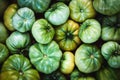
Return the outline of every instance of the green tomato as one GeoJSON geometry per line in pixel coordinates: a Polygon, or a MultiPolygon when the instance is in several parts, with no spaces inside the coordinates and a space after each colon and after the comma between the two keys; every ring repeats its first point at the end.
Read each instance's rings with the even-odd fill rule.
{"type": "Polygon", "coordinates": [[[115,14],[119,12],[120,12],[120,8],[118,7],[120,7],[120,3],[119,0],[93,0],[93,5],[96,11],[104,15],[106,15],[110,16],[115,14]]]}
{"type": "Polygon", "coordinates": [[[70,13],[69,8],[65,3],[61,2],[58,2],[54,4],[45,12],[45,17],[51,24],[56,25],[60,25],[66,22],[68,18],[70,13]]]}
{"type": "Polygon", "coordinates": [[[70,75],[70,80],[96,80],[94,77],[81,73],[78,69],[74,69],[70,75]]]}
{"type": "Polygon", "coordinates": [[[72,20],[68,20],[67,22],[62,25],[58,26],[55,30],[56,31],[55,38],[55,39],[59,45],[61,49],[67,51],[65,50],[69,51],[72,51],[76,49],[77,47],[81,42],[78,35],[79,28],[79,24],[72,20]]]}
{"type": "Polygon", "coordinates": [[[18,5],[16,4],[12,4],[8,6],[4,13],[3,20],[4,18],[4,23],[6,27],[9,31],[14,31],[15,30],[12,23],[12,19],[14,15],[17,11],[18,9],[18,5]]]}
{"type": "Polygon", "coordinates": [[[5,47],[7,46],[1,43],[0,44],[0,63],[2,63],[6,60],[9,55],[9,52],[7,47],[5,47]]]}
{"type": "Polygon", "coordinates": [[[51,41],[51,42],[47,44],[43,44],[37,43],[32,45],[29,50],[29,56],[32,63],[37,70],[43,73],[48,74],[49,74],[55,71],[59,68],[60,62],[60,60],[62,56],[62,52],[59,47],[57,43],[55,41],[51,41]]]}
{"type": "Polygon", "coordinates": [[[67,80],[65,76],[60,72],[58,71],[56,71],[50,74],[49,74],[46,75],[46,73],[42,80],[67,80]]]}
{"type": "Polygon", "coordinates": [[[31,30],[32,26],[35,21],[35,17],[34,12],[30,9],[26,7],[22,8],[18,9],[18,10],[14,15],[12,19],[12,22],[13,26],[17,31],[22,32],[26,32],[31,30]]]}
{"type": "Polygon", "coordinates": [[[3,80],[40,80],[40,77],[38,71],[32,68],[32,65],[31,65],[29,60],[25,57],[23,55],[15,54],[10,56],[9,55],[9,59],[8,57],[7,59],[2,66],[1,74],[0,75],[0,79],[3,80]]]}
{"type": "Polygon", "coordinates": [[[21,33],[17,31],[16,31],[12,33],[11,33],[9,37],[7,38],[6,43],[7,46],[10,51],[10,52],[14,54],[15,53],[21,53],[24,49],[25,48],[30,44],[30,37],[29,33],[21,33]]]}
{"type": "Polygon", "coordinates": [[[96,71],[100,69],[102,61],[102,56],[100,50],[100,49],[93,45],[87,44],[82,44],[82,46],[81,44],[75,52],[75,63],[77,67],[79,70],[80,71],[84,73],[91,73],[96,71]]]}
{"type": "Polygon", "coordinates": [[[37,13],[44,13],[42,12],[46,11],[50,4],[51,0],[17,0],[18,5],[21,7],[28,7],[32,9],[37,13]]]}
{"type": "Polygon", "coordinates": [[[8,37],[9,36],[8,31],[5,26],[1,21],[0,24],[0,43],[5,43],[5,42],[8,37]]]}
{"type": "Polygon", "coordinates": [[[85,43],[94,43],[95,42],[100,38],[101,34],[101,26],[99,22],[97,20],[93,19],[87,19],[86,21],[81,24],[79,31],[79,38],[85,43]]]}
{"type": "Polygon", "coordinates": [[[61,60],[60,71],[65,74],[70,74],[73,70],[75,66],[75,57],[73,53],[71,52],[65,51],[67,52],[64,52],[61,60]]]}
{"type": "Polygon", "coordinates": [[[105,66],[107,67],[102,66],[100,70],[96,72],[96,76],[97,80],[118,80],[115,72],[114,69],[110,68],[112,67],[105,66]]]}
{"type": "Polygon", "coordinates": [[[46,20],[44,19],[40,19],[36,21],[33,25],[32,30],[32,34],[36,41],[42,44],[46,44],[50,42],[50,40],[51,42],[54,36],[55,32],[55,31],[51,24],[46,20]]]}
{"type": "Polygon", "coordinates": [[[69,4],[70,12],[70,18],[71,18],[76,21],[79,22],[83,22],[87,19],[92,18],[94,18],[96,13],[94,9],[92,4],[92,0],[71,0],[69,4]]]}
{"type": "Polygon", "coordinates": [[[119,42],[120,40],[120,14],[117,15],[117,14],[113,16],[106,16],[101,19],[103,19],[102,22],[102,31],[101,36],[102,40],[107,41],[112,41],[110,40],[119,42]]]}
{"type": "Polygon", "coordinates": [[[120,46],[117,42],[113,41],[109,41],[105,43],[104,43],[101,48],[101,51],[103,56],[107,61],[110,67],[111,66],[113,68],[120,68],[120,46]]]}

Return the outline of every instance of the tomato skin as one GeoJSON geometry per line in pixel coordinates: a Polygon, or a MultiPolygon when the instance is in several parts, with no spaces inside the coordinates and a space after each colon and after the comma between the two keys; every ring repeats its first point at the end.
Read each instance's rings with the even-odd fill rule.
{"type": "Polygon", "coordinates": [[[60,69],[62,73],[66,74],[70,74],[73,70],[75,66],[75,58],[73,53],[71,52],[65,51],[67,52],[64,52],[62,57],[60,69]]]}

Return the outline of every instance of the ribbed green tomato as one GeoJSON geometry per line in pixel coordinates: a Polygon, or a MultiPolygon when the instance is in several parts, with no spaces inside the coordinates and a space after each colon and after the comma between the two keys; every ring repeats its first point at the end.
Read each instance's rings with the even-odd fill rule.
{"type": "Polygon", "coordinates": [[[8,49],[5,44],[0,43],[0,63],[2,63],[6,60],[9,55],[9,53],[8,49]]]}
{"type": "Polygon", "coordinates": [[[115,72],[114,69],[110,68],[112,67],[105,66],[107,67],[102,66],[100,70],[96,72],[96,76],[97,80],[118,80],[115,72]]]}
{"type": "Polygon", "coordinates": [[[55,38],[55,39],[59,45],[61,49],[67,51],[65,50],[70,51],[71,51],[75,50],[80,43],[81,43],[80,39],[78,35],[79,28],[79,24],[72,20],[68,20],[67,22],[62,25],[58,26],[55,30],[56,31],[55,38]]]}
{"type": "Polygon", "coordinates": [[[23,52],[26,47],[30,44],[30,37],[29,33],[23,33],[16,31],[10,34],[10,35],[6,40],[6,44],[11,53],[19,53],[23,52]]]}
{"type": "Polygon", "coordinates": [[[102,40],[107,41],[112,41],[110,40],[119,42],[120,40],[120,13],[112,16],[108,16],[102,17],[102,31],[101,36],[102,40]]]}
{"type": "Polygon", "coordinates": [[[32,34],[35,39],[38,43],[45,44],[49,43],[53,38],[54,37],[55,31],[51,24],[45,19],[39,19],[33,24],[32,29],[32,34]]]}
{"type": "Polygon", "coordinates": [[[16,4],[10,4],[7,8],[4,13],[3,20],[4,18],[4,23],[8,30],[10,31],[14,31],[15,30],[12,23],[12,19],[14,15],[17,11],[18,9],[18,5],[16,4]]]}
{"type": "Polygon", "coordinates": [[[29,56],[32,63],[37,70],[41,72],[46,74],[50,74],[58,69],[60,64],[60,60],[62,56],[62,52],[59,47],[57,43],[55,41],[51,41],[51,42],[47,44],[43,44],[37,43],[32,45],[29,50],[29,56]]]}
{"type": "Polygon", "coordinates": [[[97,80],[95,78],[89,75],[84,74],[79,71],[78,69],[74,69],[70,75],[70,80],[97,80]]]}
{"type": "Polygon", "coordinates": [[[32,9],[37,13],[42,13],[49,7],[51,0],[17,0],[18,5],[21,7],[28,7],[32,9]]]}
{"type": "Polygon", "coordinates": [[[70,74],[73,70],[75,66],[75,57],[73,53],[68,51],[67,51],[65,52],[64,52],[61,60],[60,71],[65,74],[70,74]]]}
{"type": "Polygon", "coordinates": [[[100,50],[100,49],[93,45],[89,44],[83,44],[79,46],[75,52],[75,63],[77,67],[79,70],[80,71],[84,73],[91,73],[96,71],[100,69],[102,61],[102,56],[100,50]]]}
{"type": "Polygon", "coordinates": [[[96,12],[93,7],[92,2],[92,0],[71,0],[69,4],[70,12],[70,17],[74,20],[78,22],[83,22],[87,19],[96,17],[95,16],[96,12]]]}
{"type": "Polygon", "coordinates": [[[9,56],[2,66],[2,69],[0,75],[0,80],[40,80],[40,77],[38,71],[32,68],[32,65],[31,65],[29,60],[25,57],[23,55],[15,54],[10,56],[9,56]]]}
{"type": "Polygon", "coordinates": [[[69,16],[70,12],[69,8],[65,3],[61,2],[58,2],[54,4],[45,12],[45,17],[51,24],[56,25],[60,25],[66,22],[69,16]]]}
{"type": "Polygon", "coordinates": [[[88,43],[94,43],[95,42],[100,38],[101,34],[101,26],[99,22],[95,19],[88,19],[82,23],[79,30],[79,38],[83,41],[81,42],[88,43]]]}
{"type": "Polygon", "coordinates": [[[16,13],[14,15],[12,19],[12,23],[14,28],[18,31],[21,32],[26,32],[31,30],[32,26],[35,21],[35,17],[34,12],[30,9],[26,7],[24,7],[19,9],[18,9],[16,13]]]}
{"type": "Polygon", "coordinates": [[[113,41],[109,41],[105,43],[104,43],[101,48],[101,50],[102,54],[107,61],[110,67],[111,66],[113,68],[120,68],[120,46],[117,42],[113,41]]]}
{"type": "Polygon", "coordinates": [[[119,3],[120,0],[93,0],[93,5],[96,11],[104,15],[109,15],[107,16],[115,15],[115,14],[120,12],[120,7],[119,9],[120,5],[120,1],[119,3]]]}
{"type": "Polygon", "coordinates": [[[0,43],[5,43],[5,42],[9,35],[8,31],[5,26],[1,21],[0,23],[0,43]]]}

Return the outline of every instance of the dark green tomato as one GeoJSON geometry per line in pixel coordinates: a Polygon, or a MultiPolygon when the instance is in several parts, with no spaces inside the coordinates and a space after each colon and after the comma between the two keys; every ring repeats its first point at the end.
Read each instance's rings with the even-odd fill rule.
{"type": "Polygon", "coordinates": [[[76,49],[77,47],[81,42],[78,36],[79,26],[80,25],[72,20],[68,20],[67,22],[62,25],[58,26],[56,29],[55,39],[58,43],[61,49],[63,50],[72,51],[76,49]]]}
{"type": "Polygon", "coordinates": [[[9,55],[9,52],[7,47],[5,47],[7,46],[1,43],[0,44],[0,63],[3,63],[9,55]]]}
{"type": "Polygon", "coordinates": [[[28,7],[32,9],[37,13],[43,13],[46,9],[47,11],[48,6],[49,7],[51,0],[17,0],[18,5],[21,7],[28,7]]]}
{"type": "Polygon", "coordinates": [[[81,73],[78,69],[74,69],[74,70],[70,75],[70,80],[96,80],[94,77],[81,73]]]}
{"type": "Polygon", "coordinates": [[[96,13],[96,12],[93,7],[92,2],[92,0],[71,0],[69,4],[70,12],[70,19],[71,17],[74,21],[79,22],[83,22],[88,19],[90,18],[94,18],[96,13]]]}
{"type": "Polygon", "coordinates": [[[16,31],[12,33],[11,33],[9,37],[7,38],[6,43],[7,46],[11,53],[19,53],[23,52],[26,47],[30,44],[30,37],[29,33],[21,33],[17,31],[16,31]]]}
{"type": "Polygon", "coordinates": [[[108,67],[103,67],[98,71],[96,72],[96,76],[97,80],[118,80],[115,72],[114,73],[114,69],[111,68],[107,66],[108,67]]]}
{"type": "Polygon", "coordinates": [[[106,16],[102,18],[102,32],[101,36],[102,40],[107,41],[112,41],[110,40],[119,42],[120,40],[120,14],[117,15],[111,16],[106,16]]]}
{"type": "MultiPolygon", "coordinates": [[[[14,31],[15,30],[12,23],[12,19],[14,15],[17,11],[18,9],[18,5],[16,4],[10,4],[7,8],[4,13],[3,20],[4,18],[4,23],[6,27],[9,31],[14,31]]],[[[17,21],[16,20],[16,22],[17,22],[17,21]]]]}
{"type": "Polygon", "coordinates": [[[117,13],[120,12],[120,7],[119,9],[120,5],[120,1],[119,3],[120,0],[93,0],[93,5],[96,11],[104,15],[110,15],[108,16],[113,15],[117,13]]]}
{"type": "Polygon", "coordinates": [[[1,21],[0,24],[0,43],[5,43],[5,42],[8,37],[9,36],[8,31],[5,26],[1,21]]]}
{"type": "Polygon", "coordinates": [[[4,12],[7,7],[9,3],[9,0],[0,0],[0,18],[3,16],[4,12]]]}
{"type": "Polygon", "coordinates": [[[13,26],[17,31],[22,32],[26,32],[31,30],[32,26],[35,21],[35,17],[34,12],[30,9],[26,7],[22,8],[18,9],[18,10],[14,15],[12,19],[12,22],[13,26]]]}
{"type": "Polygon", "coordinates": [[[45,12],[45,17],[51,24],[56,25],[60,25],[66,22],[69,16],[70,12],[69,8],[65,3],[61,2],[58,2],[54,4],[45,12]]]}
{"type": "Polygon", "coordinates": [[[29,60],[25,57],[23,55],[15,54],[10,56],[9,55],[9,59],[8,57],[7,59],[2,66],[2,69],[0,75],[0,80],[40,80],[40,77],[38,71],[32,68],[32,67],[29,60]]]}
{"type": "Polygon", "coordinates": [[[104,43],[101,48],[101,50],[102,54],[107,61],[109,65],[110,66],[114,68],[120,68],[120,46],[117,42],[113,41],[109,41],[105,43],[104,43]]]}
{"type": "Polygon", "coordinates": [[[49,43],[53,38],[55,33],[55,31],[51,24],[46,20],[44,19],[39,19],[33,24],[32,29],[32,34],[35,39],[38,43],[45,44],[49,43]]]}
{"type": "Polygon", "coordinates": [[[85,43],[94,43],[95,42],[100,38],[101,34],[101,26],[99,22],[95,19],[88,19],[82,23],[79,29],[79,38],[85,43]]]}
{"type": "Polygon", "coordinates": [[[77,67],[81,72],[85,73],[89,73],[94,72],[100,69],[102,61],[102,56],[100,50],[100,49],[93,45],[87,44],[83,44],[81,45],[77,48],[77,49],[75,53],[75,63],[77,67]]]}
{"type": "Polygon", "coordinates": [[[45,75],[43,78],[43,80],[67,80],[66,77],[60,72],[56,71],[50,74],[45,75]]]}
{"type": "Polygon", "coordinates": [[[52,73],[53,72],[58,69],[60,64],[60,60],[62,56],[62,52],[59,47],[57,43],[55,41],[51,41],[51,42],[47,44],[43,44],[37,43],[32,45],[29,50],[29,56],[32,63],[37,70],[43,73],[48,74],[52,73]]]}

